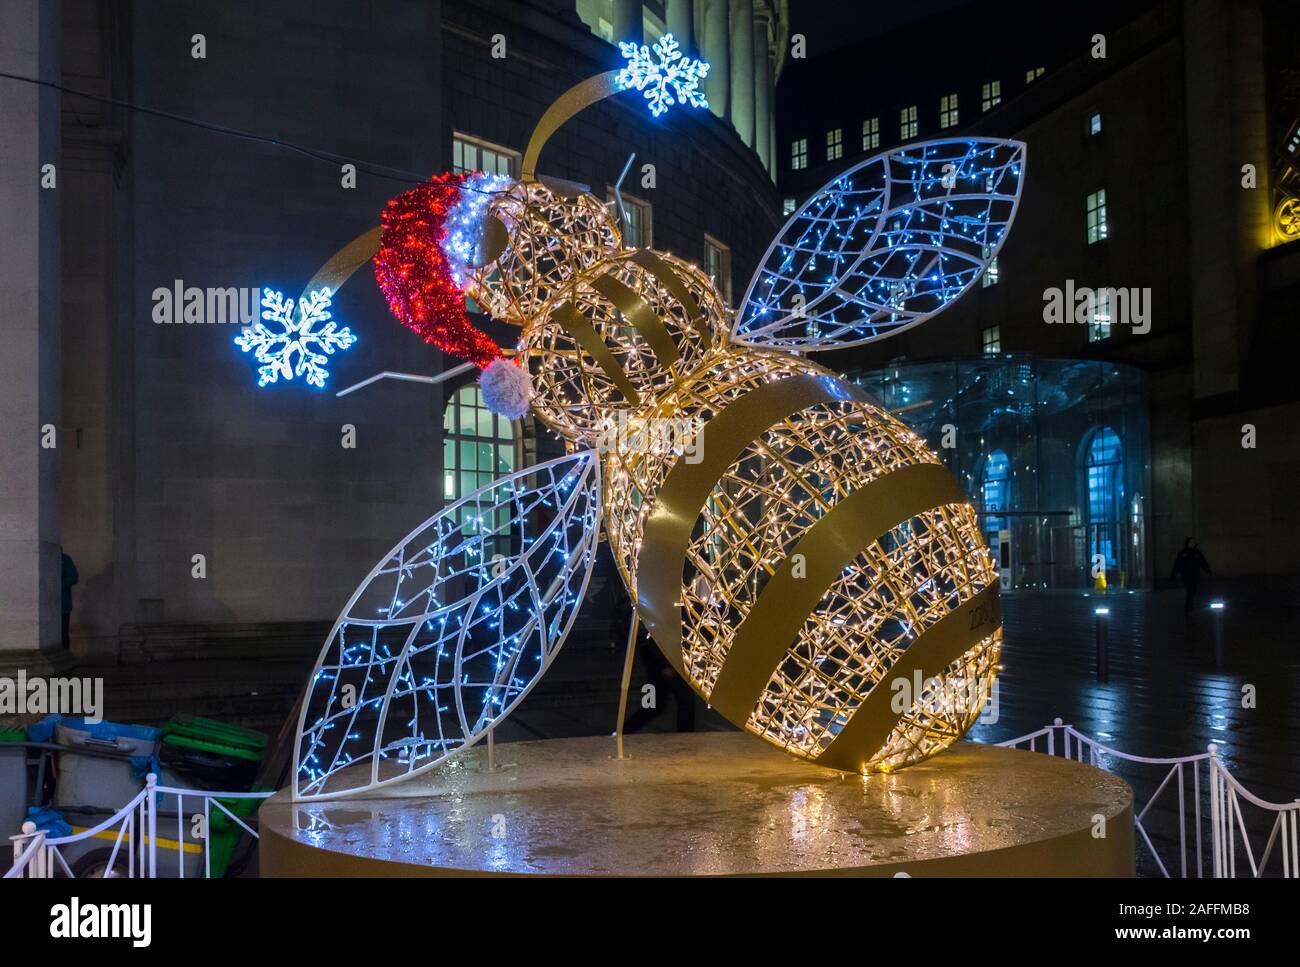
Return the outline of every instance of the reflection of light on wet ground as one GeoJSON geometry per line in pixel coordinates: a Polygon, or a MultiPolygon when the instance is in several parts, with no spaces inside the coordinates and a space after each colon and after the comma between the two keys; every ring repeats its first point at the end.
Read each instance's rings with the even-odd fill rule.
{"type": "Polygon", "coordinates": [[[1123,786],[1098,772],[1087,808],[1061,794],[1076,781],[1060,781],[1076,765],[1020,753],[963,744],[945,759],[887,775],[849,776],[808,766],[737,732],[630,738],[631,759],[613,766],[606,738],[518,744],[512,751],[520,760],[515,776],[483,774],[414,780],[422,796],[284,806],[281,820],[269,809],[265,827],[282,835],[286,824],[296,842],[351,856],[490,873],[634,873],[651,874],[781,872],[903,863],[1015,846],[1083,828],[1099,801],[1119,810],[1123,786]],[[1043,767],[1054,775],[1050,782],[1038,778],[1043,767]]]}

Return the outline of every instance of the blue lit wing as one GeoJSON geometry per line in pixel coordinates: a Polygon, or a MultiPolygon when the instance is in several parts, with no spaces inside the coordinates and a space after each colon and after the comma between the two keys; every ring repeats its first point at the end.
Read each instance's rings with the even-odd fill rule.
{"type": "Polygon", "coordinates": [[[294,788],[298,799],[329,798],[368,790],[421,773],[475,742],[508,715],[544,673],[561,646],[583,600],[596,551],[600,513],[600,476],[597,455],[589,450],[514,472],[454,502],[403,539],[375,568],[351,598],[329,634],[313,672],[300,716],[295,757],[294,788]]]}
{"type": "Polygon", "coordinates": [[[1022,142],[990,139],[938,140],[906,145],[867,160],[838,176],[797,210],[775,238],[747,290],[731,334],[732,343],[804,353],[874,342],[922,323],[962,295],[994,261],[1019,204],[1026,149],[1022,142]]]}

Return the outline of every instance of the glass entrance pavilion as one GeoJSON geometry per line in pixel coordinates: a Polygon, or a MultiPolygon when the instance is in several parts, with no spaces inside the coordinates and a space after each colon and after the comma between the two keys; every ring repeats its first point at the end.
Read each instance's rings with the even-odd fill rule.
{"type": "Polygon", "coordinates": [[[1022,354],[1000,354],[976,358],[899,364],[845,374],[911,426],[939,453],[970,494],[1007,588],[1093,588],[1102,569],[1109,587],[1147,587],[1151,578],[1148,556],[1150,481],[1148,377],[1141,369],[1113,363],[1022,354]]]}

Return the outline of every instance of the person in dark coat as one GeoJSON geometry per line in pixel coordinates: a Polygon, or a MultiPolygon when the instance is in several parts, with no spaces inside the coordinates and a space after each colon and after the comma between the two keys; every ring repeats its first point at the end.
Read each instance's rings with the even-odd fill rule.
{"type": "Polygon", "coordinates": [[[1201,572],[1213,575],[1208,563],[1193,537],[1188,537],[1183,548],[1176,556],[1171,576],[1179,578],[1186,589],[1184,612],[1190,612],[1194,609],[1198,584],[1201,572]]]}
{"type": "Polygon", "coordinates": [[[61,602],[62,624],[62,646],[68,648],[70,641],[70,617],[72,610],[72,587],[79,582],[79,574],[75,564],[70,556],[65,553],[61,547],[61,602]]]}

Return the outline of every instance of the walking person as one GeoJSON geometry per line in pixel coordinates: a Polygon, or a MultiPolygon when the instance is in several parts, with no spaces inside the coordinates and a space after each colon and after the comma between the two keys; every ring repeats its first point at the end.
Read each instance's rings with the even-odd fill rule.
{"type": "Polygon", "coordinates": [[[1191,613],[1195,606],[1198,585],[1201,572],[1212,575],[1208,562],[1200,550],[1195,539],[1188,536],[1182,549],[1176,556],[1171,577],[1179,577],[1186,590],[1184,613],[1191,613]]]}
{"type": "Polygon", "coordinates": [[[68,648],[70,643],[70,617],[72,610],[72,587],[79,582],[79,574],[73,559],[61,549],[61,586],[62,644],[64,648],[68,648]]]}

